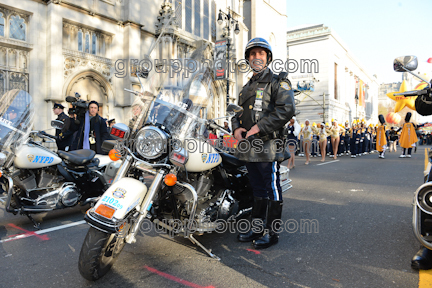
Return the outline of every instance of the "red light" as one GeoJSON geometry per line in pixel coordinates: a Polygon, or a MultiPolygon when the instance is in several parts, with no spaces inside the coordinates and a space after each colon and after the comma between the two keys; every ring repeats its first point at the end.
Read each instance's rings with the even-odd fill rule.
{"type": "Polygon", "coordinates": [[[177,162],[181,164],[184,164],[186,160],[186,157],[185,156],[178,153],[173,153],[171,159],[172,159],[177,162]]]}
{"type": "Polygon", "coordinates": [[[114,128],[112,128],[111,131],[111,135],[115,136],[119,138],[124,138],[125,134],[125,132],[121,130],[114,128]]]}

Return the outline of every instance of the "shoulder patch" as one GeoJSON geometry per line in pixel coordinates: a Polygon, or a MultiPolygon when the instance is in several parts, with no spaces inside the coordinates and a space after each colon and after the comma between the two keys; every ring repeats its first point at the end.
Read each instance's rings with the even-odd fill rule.
{"type": "Polygon", "coordinates": [[[283,81],[281,82],[280,83],[280,87],[286,90],[291,90],[291,88],[289,84],[287,82],[283,81]]]}

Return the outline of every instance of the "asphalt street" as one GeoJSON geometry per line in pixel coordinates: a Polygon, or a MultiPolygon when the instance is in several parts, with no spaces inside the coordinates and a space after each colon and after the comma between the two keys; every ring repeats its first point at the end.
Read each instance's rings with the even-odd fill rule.
{"type": "Polygon", "coordinates": [[[304,165],[305,157],[296,157],[296,167],[290,171],[293,187],[284,196],[283,222],[288,223],[282,233],[278,244],[265,250],[254,250],[250,244],[237,242],[235,233],[212,233],[196,237],[200,242],[222,259],[217,261],[207,256],[201,249],[182,237],[171,238],[167,235],[154,232],[139,235],[136,243],[126,246],[112,270],[103,278],[95,282],[90,282],[81,277],[78,271],[78,256],[89,226],[81,223],[87,207],[79,207],[37,215],[36,219],[41,222],[42,234],[36,234],[31,222],[24,216],[15,216],[0,210],[0,287],[330,287],[419,287],[419,273],[410,268],[410,260],[419,247],[411,227],[413,193],[423,180],[424,158],[424,145],[411,158],[401,159],[399,153],[386,153],[386,159],[379,159],[376,153],[353,159],[348,156],[340,157],[335,162],[329,159],[322,165],[318,158],[312,158],[310,165],[304,165]],[[77,225],[62,229],[50,231],[44,230],[72,223],[77,225]],[[318,224],[307,229],[300,224],[306,222],[318,224]]]}

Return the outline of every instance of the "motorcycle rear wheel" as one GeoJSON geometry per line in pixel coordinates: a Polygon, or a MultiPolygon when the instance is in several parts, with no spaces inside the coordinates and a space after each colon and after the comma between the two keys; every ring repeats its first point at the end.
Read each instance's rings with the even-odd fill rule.
{"type": "Polygon", "coordinates": [[[90,227],[83,244],[80,253],[78,266],[80,274],[87,280],[94,281],[99,279],[108,273],[120,254],[125,244],[124,238],[119,238],[114,235],[116,234],[109,234],[98,230],[92,227],[90,227]]]}

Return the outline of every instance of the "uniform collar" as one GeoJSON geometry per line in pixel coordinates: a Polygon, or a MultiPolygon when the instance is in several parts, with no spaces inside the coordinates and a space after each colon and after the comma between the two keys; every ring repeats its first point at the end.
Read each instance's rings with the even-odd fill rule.
{"type": "Polygon", "coordinates": [[[270,82],[273,74],[269,68],[266,68],[266,69],[259,73],[253,76],[252,77],[250,80],[251,83],[256,82],[270,82]]]}

